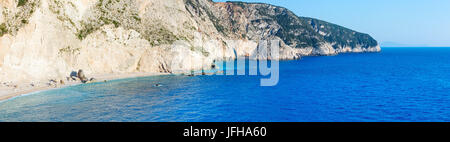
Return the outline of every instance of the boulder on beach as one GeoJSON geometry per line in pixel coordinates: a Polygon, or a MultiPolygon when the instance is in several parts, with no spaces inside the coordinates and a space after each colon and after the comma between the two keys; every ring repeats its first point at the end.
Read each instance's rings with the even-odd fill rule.
{"type": "Polygon", "coordinates": [[[48,85],[49,87],[52,86],[56,87],[57,85],[58,84],[56,80],[52,79],[48,81],[50,82],[47,83],[47,87],[48,85]]]}
{"type": "Polygon", "coordinates": [[[74,78],[78,77],[78,73],[76,71],[72,71],[70,74],[70,78],[74,78]]]}
{"type": "Polygon", "coordinates": [[[85,82],[89,81],[87,77],[85,75],[83,71],[84,70],[79,69],[81,70],[79,70],[77,75],[79,79],[80,79],[82,83],[87,83],[85,82]]]}

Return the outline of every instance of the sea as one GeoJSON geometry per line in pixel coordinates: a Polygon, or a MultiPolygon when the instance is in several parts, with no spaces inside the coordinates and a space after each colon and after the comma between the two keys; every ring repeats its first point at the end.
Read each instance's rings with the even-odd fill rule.
{"type": "MultiPolygon", "coordinates": [[[[450,121],[450,48],[432,48],[384,47],[380,53],[349,53],[332,56],[324,56],[304,57],[299,60],[279,61],[279,81],[275,86],[261,86],[260,80],[269,76],[257,75],[210,75],[198,76],[168,75],[122,79],[105,82],[77,85],[64,88],[33,93],[0,102],[0,121],[15,121],[86,122],[200,122],[426,122],[430,121],[445,122],[450,121]]],[[[222,69],[231,70],[223,64],[222,69]]],[[[233,72],[243,68],[232,68],[233,72]]]]}

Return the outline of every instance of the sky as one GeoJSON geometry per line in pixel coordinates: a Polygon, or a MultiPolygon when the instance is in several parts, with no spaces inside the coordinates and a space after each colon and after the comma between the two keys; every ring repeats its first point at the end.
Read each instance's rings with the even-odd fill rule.
{"type": "MultiPolygon", "coordinates": [[[[369,34],[384,46],[413,46],[450,47],[450,0],[241,0],[247,2],[258,2],[267,3],[287,8],[295,13],[299,16],[316,18],[322,20],[336,24],[361,32],[369,34]]],[[[227,0],[213,0],[216,2],[224,2],[227,0]]]]}

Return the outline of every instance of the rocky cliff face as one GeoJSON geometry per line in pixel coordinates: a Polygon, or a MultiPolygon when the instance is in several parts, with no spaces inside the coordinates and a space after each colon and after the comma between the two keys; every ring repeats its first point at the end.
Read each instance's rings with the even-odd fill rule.
{"type": "Polygon", "coordinates": [[[215,25],[224,36],[254,40],[266,39],[267,40],[282,40],[282,50],[281,58],[290,59],[302,56],[317,55],[330,55],[345,52],[375,52],[380,51],[377,41],[368,35],[351,30],[340,26],[316,19],[296,16],[294,13],[285,8],[261,3],[227,2],[229,3],[215,3],[215,10],[218,16],[215,25]]]}
{"type": "Polygon", "coordinates": [[[64,78],[72,71],[83,69],[87,75],[92,74],[142,72],[182,72],[210,67],[214,60],[231,59],[242,56],[250,56],[255,53],[258,45],[257,40],[281,40],[280,59],[293,59],[311,55],[331,55],[343,52],[375,52],[380,50],[377,42],[368,35],[356,32],[339,26],[315,19],[299,17],[284,8],[266,4],[253,4],[236,2],[224,3],[215,3],[209,0],[1,0],[0,8],[0,81],[10,81],[14,82],[36,80],[45,80],[53,78],[64,78]]]}

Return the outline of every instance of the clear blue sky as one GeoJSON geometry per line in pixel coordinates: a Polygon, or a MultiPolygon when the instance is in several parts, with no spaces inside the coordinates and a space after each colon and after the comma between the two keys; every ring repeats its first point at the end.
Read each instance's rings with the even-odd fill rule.
{"type": "MultiPolygon", "coordinates": [[[[391,42],[401,44],[408,46],[445,46],[450,47],[450,0],[242,0],[246,2],[262,2],[285,7],[291,10],[299,16],[311,17],[327,21],[333,23],[361,32],[368,33],[381,43],[391,42]]],[[[227,0],[213,0],[217,2],[223,2],[227,0]]]]}

